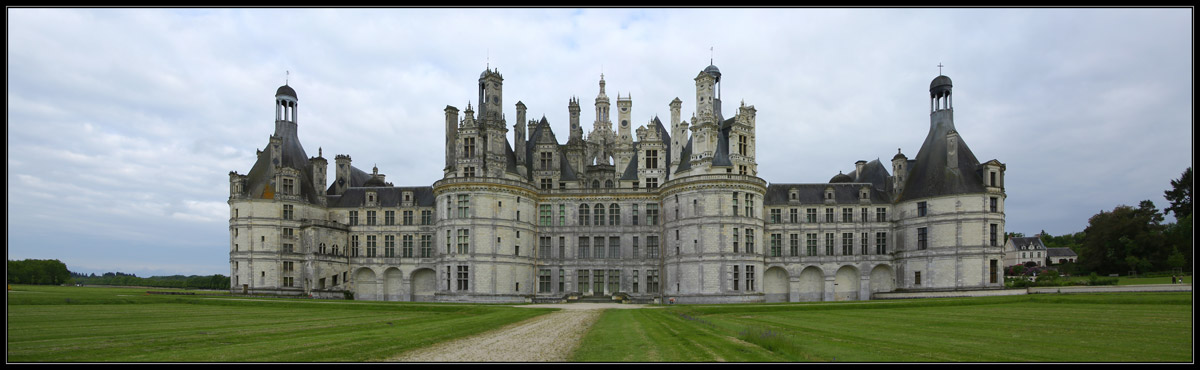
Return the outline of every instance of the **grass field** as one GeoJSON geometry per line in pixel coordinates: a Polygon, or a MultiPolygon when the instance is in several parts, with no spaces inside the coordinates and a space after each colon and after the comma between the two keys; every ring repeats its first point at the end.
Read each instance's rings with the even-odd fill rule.
{"type": "Polygon", "coordinates": [[[168,291],[160,288],[138,289],[70,287],[15,286],[8,293],[8,362],[354,362],[383,360],[410,349],[486,331],[552,311],[547,309],[515,308],[490,305],[414,304],[290,299],[243,299],[224,297],[146,295],[147,290],[168,291]]]}
{"type": "Polygon", "coordinates": [[[1192,298],[1190,293],[1111,293],[1107,294],[1049,295],[802,304],[679,306],[653,310],[608,310],[584,339],[573,361],[681,361],[956,362],[1192,362],[1192,298]]]}
{"type": "MultiPolygon", "coordinates": [[[[1192,293],[1110,293],[1106,294],[1047,294],[1020,296],[794,304],[680,305],[650,309],[607,310],[584,338],[571,361],[602,362],[1192,362],[1192,293]]],[[[148,295],[146,290],[165,291],[169,289],[14,286],[8,293],[8,362],[359,362],[384,360],[408,350],[479,333],[552,311],[499,305],[380,302],[230,297],[219,292],[195,292],[217,296],[148,295]]]]}

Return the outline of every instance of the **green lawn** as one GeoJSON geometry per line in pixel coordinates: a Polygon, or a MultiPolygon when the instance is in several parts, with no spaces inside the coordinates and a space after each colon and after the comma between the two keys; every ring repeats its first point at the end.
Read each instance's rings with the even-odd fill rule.
{"type": "Polygon", "coordinates": [[[15,286],[8,293],[7,361],[13,362],[352,362],[384,360],[411,349],[482,332],[552,311],[547,309],[515,308],[491,305],[417,304],[317,300],[147,295],[146,290],[165,291],[169,289],[145,289],[15,286]]]}
{"type": "Polygon", "coordinates": [[[804,304],[673,306],[668,308],[622,312],[608,311],[586,336],[574,361],[793,361],[908,362],[1192,362],[1192,309],[1190,293],[1122,294],[1051,295],[804,304]],[[753,348],[738,345],[746,342],[755,343],[753,348]]]}

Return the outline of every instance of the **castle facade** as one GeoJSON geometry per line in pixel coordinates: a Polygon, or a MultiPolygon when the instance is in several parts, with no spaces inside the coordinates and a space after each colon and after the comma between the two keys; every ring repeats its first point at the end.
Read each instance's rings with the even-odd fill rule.
{"type": "Polygon", "coordinates": [[[930,124],[927,137],[913,160],[898,152],[889,163],[858,161],[852,170],[821,183],[772,184],[756,176],[756,107],[740,104],[731,118],[725,118],[720,93],[721,72],[711,64],[695,77],[695,113],[684,121],[678,97],[669,103],[671,118],[665,124],[656,117],[634,129],[631,97],[617,96],[615,117],[601,76],[591,131],[584,136],[578,99],[569,99],[570,125],[566,142],[561,144],[545,118],[527,121],[525,104],[516,102],[517,117],[511,133],[503,115],[503,77],[495,70],[485,70],[478,78],[478,110],[445,107],[445,164],[443,178],[430,186],[393,187],[376,168],[369,173],[353,166],[350,155],[335,155],[332,179],[326,179],[329,162],[321,155],[308,157],[297,136],[297,93],[287,84],[277,89],[275,131],[247,174],[230,173],[230,291],[396,301],[503,302],[559,301],[596,296],[639,302],[711,303],[864,300],[879,292],[1002,289],[1005,165],[995,160],[980,163],[954,128],[950,78],[940,74],[930,84],[930,124]]]}

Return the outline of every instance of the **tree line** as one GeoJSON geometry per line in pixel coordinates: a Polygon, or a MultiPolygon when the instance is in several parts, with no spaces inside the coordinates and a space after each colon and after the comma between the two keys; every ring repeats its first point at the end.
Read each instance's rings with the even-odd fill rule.
{"type": "Polygon", "coordinates": [[[118,272],[109,272],[101,275],[76,273],[69,271],[66,265],[58,260],[41,260],[28,259],[20,261],[7,260],[7,283],[14,284],[52,285],[70,284],[136,286],[172,288],[207,289],[226,290],[230,288],[230,278],[222,275],[201,276],[195,275],[190,276],[176,275],[168,276],[138,277],[134,274],[118,272]]]}
{"type": "Polygon", "coordinates": [[[1065,266],[1074,273],[1126,274],[1132,271],[1140,274],[1181,270],[1190,272],[1193,260],[1192,227],[1192,168],[1188,167],[1179,178],[1171,181],[1171,188],[1163,193],[1170,206],[1160,212],[1151,200],[1142,200],[1137,207],[1119,205],[1111,211],[1103,211],[1091,217],[1085,231],[1055,236],[1040,234],[1046,248],[1071,248],[1078,256],[1075,266],[1065,266]],[[1176,222],[1164,224],[1165,214],[1175,214],[1176,222]]]}

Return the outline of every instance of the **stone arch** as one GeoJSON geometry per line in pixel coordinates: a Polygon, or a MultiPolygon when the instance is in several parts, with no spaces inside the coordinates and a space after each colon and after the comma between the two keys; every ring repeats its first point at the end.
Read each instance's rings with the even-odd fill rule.
{"type": "Polygon", "coordinates": [[[890,292],[895,290],[895,273],[890,265],[882,264],[876,266],[871,270],[869,282],[869,292],[873,294],[879,292],[890,292]]]}
{"type": "Polygon", "coordinates": [[[414,270],[410,277],[410,292],[412,297],[411,301],[418,301],[425,302],[434,300],[434,295],[437,288],[436,274],[433,269],[425,268],[414,270]]]}
{"type": "Polygon", "coordinates": [[[823,272],[821,269],[815,266],[810,266],[803,269],[799,276],[799,301],[823,301],[825,280],[823,272]]]}
{"type": "Polygon", "coordinates": [[[770,303],[775,302],[789,302],[789,279],[788,272],[784,268],[777,266],[766,268],[764,275],[764,282],[763,286],[765,295],[766,302],[770,303]]]}
{"type": "Polygon", "coordinates": [[[374,271],[369,268],[364,267],[355,271],[354,275],[354,296],[356,300],[378,300],[378,282],[374,271]]]}
{"type": "Polygon", "coordinates": [[[383,300],[390,301],[401,301],[406,300],[402,290],[404,289],[402,282],[403,278],[403,274],[397,267],[391,267],[384,271],[383,288],[383,300]]]}
{"type": "Polygon", "coordinates": [[[858,300],[861,278],[858,269],[853,266],[846,265],[838,269],[835,276],[834,287],[834,301],[858,300]]]}

